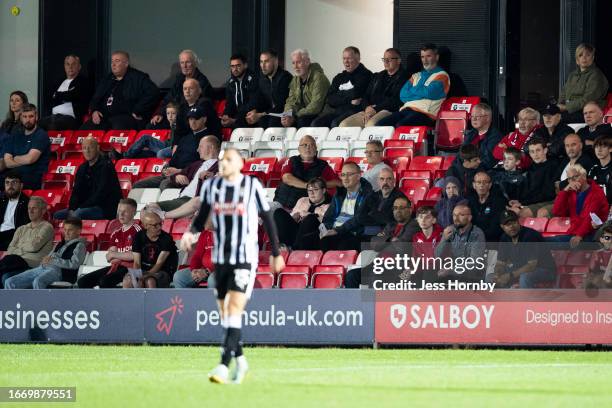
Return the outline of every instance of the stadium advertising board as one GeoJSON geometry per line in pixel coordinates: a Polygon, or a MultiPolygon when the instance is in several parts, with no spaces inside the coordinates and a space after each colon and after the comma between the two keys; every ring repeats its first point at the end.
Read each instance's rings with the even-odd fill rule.
{"type": "Polygon", "coordinates": [[[415,292],[399,297],[397,293],[378,292],[376,304],[376,342],[386,344],[435,343],[468,344],[612,344],[612,291],[607,290],[590,293],[581,291],[539,290],[517,290],[490,293],[486,292],[415,292]]]}
{"type": "MultiPolygon", "coordinates": [[[[363,295],[358,291],[336,290],[256,290],[243,317],[243,341],[247,343],[270,344],[372,344],[374,336],[374,302],[363,302],[363,295]]],[[[212,290],[197,290],[147,291],[145,299],[145,336],[148,343],[218,343],[222,335],[220,321],[212,290]]]]}
{"type": "Polygon", "coordinates": [[[144,291],[135,290],[109,289],[104,291],[92,290],[3,290],[0,299],[0,341],[5,342],[100,342],[141,343],[143,338],[144,291]]]}

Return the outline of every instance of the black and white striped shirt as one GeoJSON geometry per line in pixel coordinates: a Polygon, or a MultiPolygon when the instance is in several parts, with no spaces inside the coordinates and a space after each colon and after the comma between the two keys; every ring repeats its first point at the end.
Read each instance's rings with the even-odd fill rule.
{"type": "Polygon", "coordinates": [[[200,195],[202,205],[198,215],[193,222],[192,229],[197,232],[202,230],[210,213],[213,227],[214,245],[212,260],[214,264],[249,264],[256,266],[258,259],[258,218],[261,213],[272,242],[273,252],[278,252],[278,241],[275,228],[269,225],[271,218],[269,212],[270,208],[263,187],[257,178],[249,176],[240,175],[233,183],[221,177],[216,177],[205,181],[202,187],[200,195]]]}

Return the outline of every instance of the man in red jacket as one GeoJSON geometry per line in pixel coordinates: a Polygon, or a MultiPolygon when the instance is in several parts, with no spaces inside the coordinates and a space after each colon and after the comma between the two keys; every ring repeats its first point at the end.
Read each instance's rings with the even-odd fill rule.
{"type": "Polygon", "coordinates": [[[499,161],[503,161],[504,157],[503,155],[505,150],[509,147],[514,147],[523,152],[520,164],[520,168],[524,170],[528,168],[531,163],[530,159],[525,148],[529,140],[533,137],[535,130],[539,127],[540,119],[540,113],[534,109],[528,107],[521,110],[518,114],[518,129],[505,136],[493,150],[493,157],[499,161]]]}
{"type": "Polygon", "coordinates": [[[576,164],[567,168],[568,185],[562,190],[558,194],[554,202],[552,211],[554,216],[559,217],[570,217],[570,228],[567,235],[551,237],[547,240],[555,242],[570,242],[570,247],[574,248],[583,240],[593,233],[592,218],[595,215],[604,222],[607,218],[609,206],[605,195],[603,191],[595,181],[591,180],[587,180],[587,172],[581,165],[576,164]]]}

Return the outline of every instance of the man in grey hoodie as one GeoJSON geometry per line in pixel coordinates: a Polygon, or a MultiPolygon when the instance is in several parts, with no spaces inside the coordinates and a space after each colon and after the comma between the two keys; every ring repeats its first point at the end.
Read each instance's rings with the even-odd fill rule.
{"type": "Polygon", "coordinates": [[[82,221],[77,218],[69,218],[64,221],[63,228],[63,240],[57,244],[53,251],[47,256],[43,258],[40,266],[26,271],[12,277],[6,280],[5,285],[5,289],[24,289],[28,288],[41,289],[45,289],[51,284],[56,281],[68,281],[74,283],[76,280],[79,267],[85,259],[86,251],[85,240],[80,237],[82,226],[82,221]]]}

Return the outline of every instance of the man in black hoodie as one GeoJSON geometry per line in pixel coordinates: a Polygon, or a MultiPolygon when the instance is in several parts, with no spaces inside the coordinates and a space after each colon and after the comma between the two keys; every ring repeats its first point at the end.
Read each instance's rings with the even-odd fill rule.
{"type": "Polygon", "coordinates": [[[258,87],[254,90],[254,94],[250,96],[248,104],[250,108],[246,115],[246,122],[252,126],[259,126],[264,128],[271,127],[281,127],[281,120],[277,117],[268,116],[267,113],[282,113],[289,93],[289,85],[293,77],[291,74],[279,66],[278,59],[278,54],[273,50],[268,50],[261,53],[260,58],[260,63],[261,73],[258,83],[258,87]]]}
{"type": "Polygon", "coordinates": [[[249,69],[246,57],[240,54],[233,54],[230,59],[230,65],[231,75],[226,84],[226,102],[225,109],[221,118],[221,125],[225,127],[236,128],[247,127],[247,123],[245,117],[249,109],[250,97],[256,92],[257,84],[257,76],[249,69]]]}
{"type": "Polygon", "coordinates": [[[573,129],[565,124],[560,123],[561,121],[561,112],[557,105],[550,104],[541,112],[544,126],[537,129],[534,133],[534,137],[537,136],[543,139],[548,145],[548,156],[560,160],[566,158],[564,143],[565,136],[571,133],[575,133],[573,129]]]}
{"type": "Polygon", "coordinates": [[[344,127],[362,127],[375,126],[378,121],[397,111],[401,105],[399,97],[400,91],[407,77],[407,72],[401,65],[401,55],[399,50],[395,48],[390,48],[386,50],[382,59],[385,69],[373,75],[360,105],[362,111],[350,116],[342,121],[339,126],[344,127]]]}
{"type": "Polygon", "coordinates": [[[346,70],[335,76],[328,91],[326,104],[321,114],[313,120],[311,126],[316,127],[336,127],[345,119],[361,110],[361,103],[366,92],[368,86],[372,77],[372,72],[367,69],[364,65],[360,63],[360,52],[358,48],[353,46],[349,46],[343,50],[343,64],[346,70]]]}
{"type": "Polygon", "coordinates": [[[152,114],[159,100],[159,90],[146,73],[130,67],[129,62],[129,54],[124,51],[114,51],[111,58],[111,73],[101,80],[90,103],[92,114],[90,119],[82,125],[80,129],[101,129],[105,130],[112,129],[142,129],[152,114]]]}

